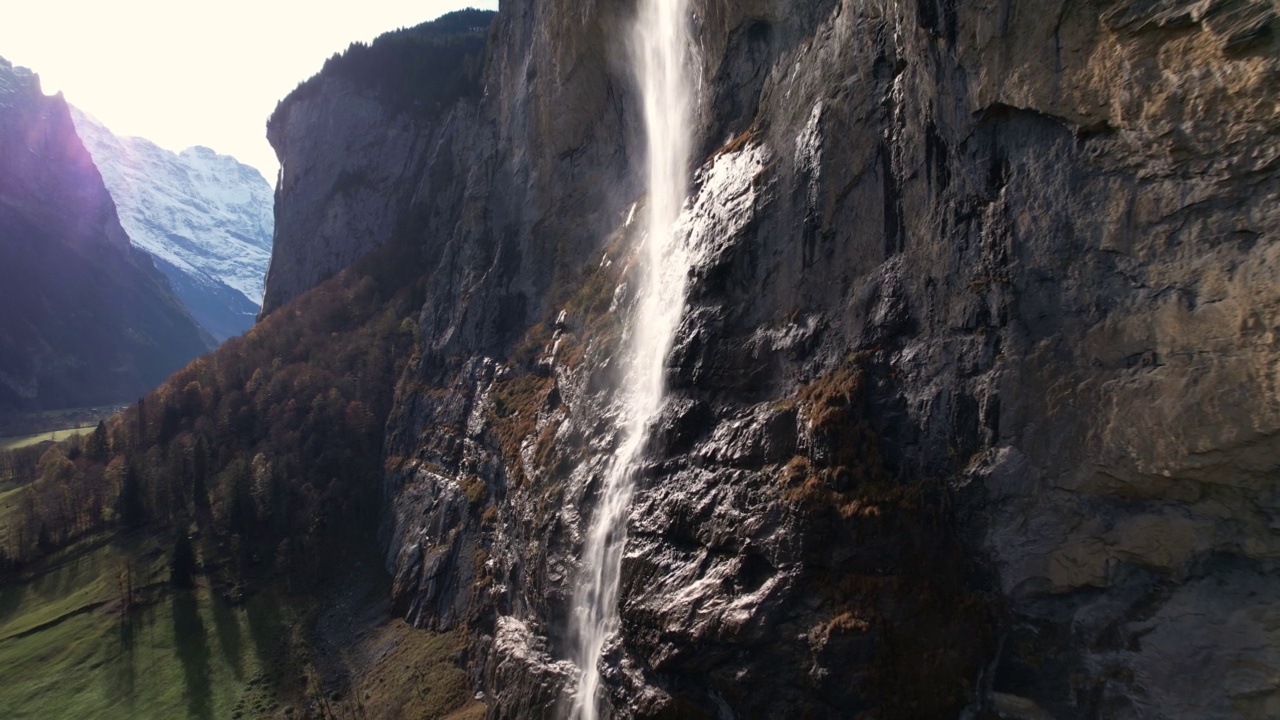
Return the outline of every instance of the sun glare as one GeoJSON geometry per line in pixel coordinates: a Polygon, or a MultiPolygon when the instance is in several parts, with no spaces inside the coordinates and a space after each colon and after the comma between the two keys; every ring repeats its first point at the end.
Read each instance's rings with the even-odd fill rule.
{"type": "Polygon", "coordinates": [[[215,4],[174,3],[170,0],[129,0],[117,3],[79,0],[65,3],[26,3],[6,10],[0,29],[0,57],[39,73],[45,93],[63,92],[68,101],[100,120],[117,134],[141,136],[174,151],[201,144],[258,168],[269,181],[274,181],[278,161],[265,138],[265,122],[277,102],[300,82],[318,71],[326,58],[355,41],[367,41],[388,30],[415,25],[464,6],[496,9],[497,1],[469,2],[462,0],[367,0],[352,4],[321,5],[295,0],[229,0],[215,4]]]}

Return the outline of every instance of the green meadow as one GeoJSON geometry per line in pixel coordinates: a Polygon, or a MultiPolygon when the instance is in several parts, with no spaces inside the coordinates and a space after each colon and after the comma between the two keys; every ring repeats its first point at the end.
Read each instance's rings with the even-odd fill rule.
{"type": "Polygon", "coordinates": [[[271,716],[279,710],[275,697],[277,659],[285,650],[291,619],[264,594],[236,607],[214,598],[205,586],[189,592],[168,589],[166,554],[143,540],[132,546],[103,538],[79,544],[45,563],[37,575],[0,588],[0,664],[5,678],[0,684],[0,704],[5,718],[221,718],[271,716]],[[125,575],[132,571],[134,607],[125,612],[125,575]]]}
{"type": "Polygon", "coordinates": [[[14,450],[48,441],[59,442],[75,436],[91,432],[95,426],[63,429],[40,433],[0,438],[0,451],[14,450]]]}

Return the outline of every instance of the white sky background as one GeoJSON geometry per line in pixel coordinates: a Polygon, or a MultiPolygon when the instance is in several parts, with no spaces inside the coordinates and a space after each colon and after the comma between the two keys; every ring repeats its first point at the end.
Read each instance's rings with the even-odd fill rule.
{"type": "Polygon", "coordinates": [[[300,0],[229,0],[199,4],[176,0],[32,0],[7,6],[0,16],[0,57],[37,72],[47,95],[61,90],[69,102],[96,117],[118,135],[143,137],[174,152],[201,144],[258,168],[272,185],[279,165],[265,137],[265,122],[277,103],[302,81],[318,72],[326,59],[355,41],[367,42],[386,31],[418,24],[463,7],[496,9],[498,0],[362,0],[340,3],[307,2],[300,0]]]}

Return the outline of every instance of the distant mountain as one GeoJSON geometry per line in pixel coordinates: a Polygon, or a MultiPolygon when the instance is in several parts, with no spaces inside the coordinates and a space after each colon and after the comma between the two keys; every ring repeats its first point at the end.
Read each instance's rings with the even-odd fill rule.
{"type": "Polygon", "coordinates": [[[273,189],[256,169],[204,147],[193,147],[176,154],[139,137],[119,137],[94,118],[72,106],[72,116],[81,139],[93,157],[116,204],[120,221],[135,245],[151,254],[157,267],[169,278],[177,294],[199,323],[220,342],[249,329],[262,303],[264,279],[271,254],[273,226],[273,189]]]}
{"type": "Polygon", "coordinates": [[[60,95],[45,97],[35,74],[0,58],[0,413],[104,404],[135,398],[214,344],[211,336],[200,328],[145,252],[132,246],[96,166],[77,134],[68,106],[60,95]]]}

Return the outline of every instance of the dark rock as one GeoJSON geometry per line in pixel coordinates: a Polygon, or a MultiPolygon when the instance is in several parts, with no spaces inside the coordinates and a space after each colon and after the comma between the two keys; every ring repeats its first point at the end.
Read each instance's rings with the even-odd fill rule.
{"type": "MultiPolygon", "coordinates": [[[[1066,4],[1052,12],[1033,2],[793,3],[697,1],[704,87],[695,146],[705,148],[680,227],[695,256],[685,314],[668,365],[671,400],[654,428],[632,504],[623,569],[620,636],[605,657],[605,681],[618,717],[883,717],[1270,717],[1280,704],[1275,627],[1264,605],[1280,554],[1280,499],[1271,482],[1280,459],[1280,403],[1275,397],[1276,247],[1280,125],[1273,97],[1280,70],[1264,2],[1066,4]]],[[[450,149],[426,164],[415,192],[431,296],[421,315],[422,351],[406,374],[388,428],[387,535],[398,606],[420,625],[472,628],[472,674],[496,717],[543,717],[562,709],[575,675],[568,658],[572,590],[592,504],[619,440],[613,382],[635,292],[628,284],[628,210],[640,202],[636,99],[621,57],[624,3],[508,2],[496,25],[484,100],[454,109],[450,149]],[[539,373],[532,368],[555,336],[561,347],[539,373]]]]}

